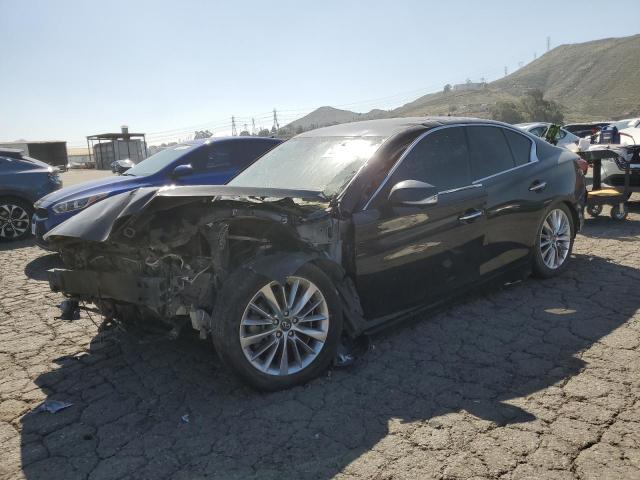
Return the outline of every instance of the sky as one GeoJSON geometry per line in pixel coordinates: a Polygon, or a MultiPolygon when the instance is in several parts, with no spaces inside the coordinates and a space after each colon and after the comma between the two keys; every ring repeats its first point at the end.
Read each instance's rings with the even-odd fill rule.
{"type": "Polygon", "coordinates": [[[341,0],[257,1],[139,0],[0,0],[0,141],[27,140],[66,140],[69,146],[84,145],[86,135],[118,130],[124,123],[134,132],[146,132],[151,144],[189,137],[195,130],[210,129],[218,136],[230,133],[231,115],[236,117],[239,130],[254,117],[258,127],[272,127],[272,110],[276,108],[281,126],[323,105],[363,112],[374,108],[393,109],[426,93],[441,90],[444,84],[497,79],[504,75],[504,66],[511,72],[546,51],[547,36],[551,38],[551,46],[640,33],[640,0],[617,0],[605,9],[614,8],[616,21],[604,21],[596,12],[606,7],[601,1],[520,1],[341,0]]]}

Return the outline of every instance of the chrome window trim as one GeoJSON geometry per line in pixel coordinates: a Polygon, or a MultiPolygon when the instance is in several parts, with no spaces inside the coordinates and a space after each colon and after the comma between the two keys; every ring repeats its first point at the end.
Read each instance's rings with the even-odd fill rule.
{"type": "Polygon", "coordinates": [[[473,188],[478,188],[484,186],[480,183],[472,183],[472,184],[465,186],[452,189],[440,192],[438,192],[439,195],[450,194],[455,193],[473,188]]]}
{"type": "Polygon", "coordinates": [[[536,162],[529,161],[528,163],[511,168],[510,169],[499,172],[486,177],[481,178],[472,182],[475,184],[477,182],[482,182],[493,178],[501,175],[507,173],[532,165],[532,164],[536,162]]]}
{"type": "Polygon", "coordinates": [[[389,179],[401,164],[406,157],[421,140],[430,134],[437,131],[448,128],[476,126],[495,127],[510,130],[521,135],[531,142],[531,148],[529,162],[489,176],[472,181],[471,185],[441,192],[439,194],[451,193],[475,186],[482,186],[480,182],[529,165],[538,161],[536,143],[531,137],[531,135],[513,126],[488,123],[460,123],[454,124],[442,125],[431,129],[421,134],[410,144],[391,169],[367,202],[362,210],[366,211],[372,202],[384,187],[389,179]]]}

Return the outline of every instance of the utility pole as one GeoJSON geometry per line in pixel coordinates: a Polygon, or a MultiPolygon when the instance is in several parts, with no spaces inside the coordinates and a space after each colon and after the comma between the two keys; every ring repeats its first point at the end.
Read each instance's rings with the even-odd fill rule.
{"type": "Polygon", "coordinates": [[[508,74],[508,69],[506,65],[504,68],[504,76],[506,77],[508,74]]]}
{"type": "Polygon", "coordinates": [[[248,132],[248,126],[246,122],[244,125],[243,131],[245,132],[248,132]]]}
{"type": "Polygon", "coordinates": [[[232,123],[232,136],[237,136],[237,130],[235,121],[235,117],[233,116],[231,117],[232,123]]]}
{"type": "Polygon", "coordinates": [[[550,50],[551,38],[550,36],[547,36],[547,52],[551,51],[550,50]]]}
{"type": "Polygon", "coordinates": [[[256,119],[252,118],[252,129],[251,133],[254,137],[257,134],[255,120],[256,119]]]}
{"type": "Polygon", "coordinates": [[[276,109],[274,107],[273,114],[273,122],[272,131],[278,132],[276,131],[278,131],[280,127],[278,122],[276,109]]]}

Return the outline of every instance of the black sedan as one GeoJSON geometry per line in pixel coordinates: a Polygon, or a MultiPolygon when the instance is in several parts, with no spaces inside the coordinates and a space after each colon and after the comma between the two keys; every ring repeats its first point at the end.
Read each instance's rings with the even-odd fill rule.
{"type": "Polygon", "coordinates": [[[125,323],[155,322],[174,335],[186,324],[199,331],[201,338],[210,337],[225,365],[258,389],[279,389],[310,380],[328,367],[342,343],[409,315],[441,304],[482,283],[514,281],[531,273],[542,278],[556,276],[568,267],[574,238],[581,225],[584,179],[574,154],[503,123],[472,119],[438,118],[401,118],[352,123],[305,132],[270,151],[224,186],[194,186],[142,189],[109,198],[85,210],[47,234],[54,248],[60,251],[67,268],[50,271],[50,287],[69,296],[64,315],[75,315],[84,302],[93,302],[108,320],[125,323]]]}

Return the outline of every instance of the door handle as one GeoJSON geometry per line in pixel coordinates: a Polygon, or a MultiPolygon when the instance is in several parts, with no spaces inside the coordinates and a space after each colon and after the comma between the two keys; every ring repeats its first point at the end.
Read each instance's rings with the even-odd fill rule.
{"type": "Polygon", "coordinates": [[[544,190],[548,184],[546,183],[547,182],[535,180],[531,185],[530,184],[529,191],[536,192],[544,190]]]}
{"type": "Polygon", "coordinates": [[[475,210],[468,212],[459,217],[458,220],[463,222],[472,220],[479,217],[483,215],[483,211],[479,210],[475,210]]]}

